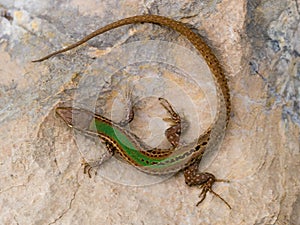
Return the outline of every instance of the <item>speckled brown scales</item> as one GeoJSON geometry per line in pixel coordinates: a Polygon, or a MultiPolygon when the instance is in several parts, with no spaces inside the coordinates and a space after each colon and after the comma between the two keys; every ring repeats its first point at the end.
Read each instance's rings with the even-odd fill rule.
{"type": "MultiPolygon", "coordinates": [[[[90,39],[105,32],[124,25],[139,23],[152,23],[165,26],[175,30],[187,38],[199,52],[202,55],[214,76],[216,82],[219,98],[224,98],[226,111],[225,126],[223,129],[217,132],[224,132],[224,130],[226,128],[230,118],[231,108],[230,95],[226,77],[220,64],[216,57],[211,50],[199,36],[182,23],[163,16],[153,15],[139,15],[119,20],[107,25],[93,32],[85,37],[81,40],[61,50],[52,53],[38,60],[32,62],[40,62],[60,53],[62,53],[74,48],[86,42],[90,39]]],[[[222,198],[214,192],[213,192],[211,188],[214,182],[224,180],[217,180],[212,174],[206,173],[201,173],[197,170],[202,156],[209,142],[217,141],[215,140],[210,140],[212,129],[215,123],[215,122],[199,137],[198,144],[194,147],[195,151],[190,151],[190,154],[197,153],[190,161],[189,163],[185,164],[184,173],[187,185],[200,185],[203,189],[201,194],[202,198],[199,203],[203,201],[207,192],[209,191],[217,196],[225,202],[230,209],[229,204],[222,198]]]]}

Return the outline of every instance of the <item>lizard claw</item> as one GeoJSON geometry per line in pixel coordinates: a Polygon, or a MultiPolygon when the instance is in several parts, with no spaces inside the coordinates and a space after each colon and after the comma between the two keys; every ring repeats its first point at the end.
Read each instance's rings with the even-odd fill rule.
{"type": "Polygon", "coordinates": [[[212,190],[212,185],[216,182],[229,182],[229,180],[217,179],[211,174],[212,176],[204,183],[200,185],[200,188],[202,188],[202,190],[199,196],[200,198],[200,199],[196,205],[197,206],[201,203],[202,203],[206,196],[206,193],[209,192],[210,192],[219,198],[231,209],[231,207],[227,201],[225,200],[218,194],[212,190]]]}
{"type": "MultiPolygon", "coordinates": [[[[86,174],[90,177],[89,178],[93,177],[91,175],[91,171],[93,168],[93,166],[87,162],[87,161],[83,159],[81,164],[84,168],[84,174],[86,174]]],[[[96,170],[95,172],[95,176],[97,174],[96,170]]]]}

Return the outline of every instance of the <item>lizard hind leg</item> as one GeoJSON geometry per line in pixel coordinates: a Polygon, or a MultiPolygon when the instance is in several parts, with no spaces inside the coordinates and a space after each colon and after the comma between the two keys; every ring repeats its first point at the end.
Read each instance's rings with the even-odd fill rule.
{"type": "Polygon", "coordinates": [[[196,205],[197,206],[204,201],[204,200],[206,196],[207,192],[209,192],[213,194],[220,199],[231,209],[231,207],[227,201],[225,200],[218,194],[212,190],[212,187],[215,182],[229,182],[228,180],[218,179],[216,179],[214,175],[210,173],[204,172],[206,173],[202,173],[198,171],[198,166],[200,162],[200,160],[198,160],[192,164],[186,168],[185,168],[184,172],[185,180],[186,184],[190,186],[198,185],[202,190],[199,196],[201,198],[200,199],[196,205]]]}
{"type": "Polygon", "coordinates": [[[182,129],[181,118],[178,113],[174,110],[172,106],[167,100],[163,98],[159,98],[159,100],[161,104],[166,110],[168,113],[170,117],[166,118],[163,119],[163,120],[171,123],[171,126],[165,131],[165,135],[170,144],[174,147],[177,147],[179,143],[180,136],[182,132],[182,129]]]}

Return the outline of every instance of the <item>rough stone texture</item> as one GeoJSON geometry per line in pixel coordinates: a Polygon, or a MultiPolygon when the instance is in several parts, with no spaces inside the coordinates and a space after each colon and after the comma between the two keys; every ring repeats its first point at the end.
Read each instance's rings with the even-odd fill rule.
{"type": "MultiPolygon", "coordinates": [[[[231,0],[179,1],[172,3],[165,1],[118,1],[102,2],[89,0],[57,1],[22,1],[0,0],[0,131],[0,224],[279,224],[299,225],[300,198],[299,191],[300,184],[299,117],[300,41],[299,0],[265,0],[261,1],[231,0]],[[109,65],[114,65],[117,57],[106,58],[111,49],[137,41],[162,40],[171,42],[195,52],[190,44],[182,37],[169,29],[149,24],[129,26],[110,32],[92,40],[82,47],[39,64],[34,64],[30,61],[71,43],[99,27],[121,18],[144,13],[164,15],[188,23],[202,35],[213,49],[228,73],[233,105],[233,116],[220,149],[212,161],[201,168],[213,173],[218,177],[232,180],[229,184],[219,183],[214,186],[215,191],[225,198],[232,207],[231,211],[217,198],[209,194],[200,207],[195,207],[200,189],[187,187],[181,173],[162,182],[146,177],[131,167],[124,173],[126,165],[116,159],[104,165],[107,171],[118,171],[114,180],[105,173],[90,179],[82,173],[81,160],[82,156],[94,158],[99,157],[99,152],[89,150],[100,149],[95,140],[73,133],[54,113],[55,107],[61,102],[68,102],[76,96],[78,86],[83,85],[84,74],[97,74],[103,60],[109,65]],[[148,182],[153,185],[141,185],[148,182]]],[[[107,116],[117,111],[116,120],[121,120],[126,113],[126,92],[124,80],[129,79],[136,83],[134,97],[151,95],[155,92],[161,92],[169,97],[175,108],[186,117],[193,129],[201,122],[200,133],[213,119],[215,100],[207,101],[215,98],[213,85],[198,86],[185,79],[183,71],[178,71],[171,66],[162,68],[160,64],[130,65],[123,70],[131,76],[126,77],[122,71],[109,76],[99,76],[99,95],[96,100],[96,109],[107,116]],[[173,82],[185,92],[174,91],[174,85],[146,80],[154,74],[173,82]],[[181,93],[187,94],[199,110],[194,113],[188,102],[180,99],[181,93]],[[139,74],[145,77],[145,82],[137,83],[139,74]],[[205,104],[211,104],[211,110],[207,111],[205,104]],[[198,112],[199,117],[190,119],[198,112]]],[[[131,128],[150,144],[159,144],[163,135],[162,126],[167,126],[160,120],[163,116],[153,98],[137,100],[137,115],[131,128]]],[[[83,103],[90,104],[89,92],[82,86],[83,103]]],[[[190,62],[184,57],[170,55],[178,64],[190,62]]],[[[194,134],[187,129],[186,139],[194,134]]],[[[152,50],[145,47],[146,53],[152,50]]],[[[201,75],[201,80],[207,76],[201,75]]]]}

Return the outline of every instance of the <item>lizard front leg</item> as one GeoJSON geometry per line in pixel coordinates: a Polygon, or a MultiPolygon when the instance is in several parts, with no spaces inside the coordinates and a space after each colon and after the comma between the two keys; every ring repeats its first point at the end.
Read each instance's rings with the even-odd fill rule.
{"type": "MultiPolygon", "coordinates": [[[[158,99],[169,115],[169,117],[163,119],[164,121],[169,122],[171,126],[167,129],[165,131],[165,136],[170,144],[174,147],[174,148],[178,146],[182,130],[184,130],[186,126],[183,126],[181,118],[179,114],[175,111],[173,107],[169,101],[165,99],[160,97],[158,99]]],[[[131,106],[131,101],[129,101],[130,106],[129,109],[128,113],[125,119],[119,122],[118,124],[123,127],[130,123],[134,118],[134,112],[135,104],[131,106]]]]}
{"type": "Polygon", "coordinates": [[[99,168],[104,162],[108,160],[113,156],[115,152],[115,148],[114,147],[110,142],[106,141],[103,140],[103,143],[105,143],[107,150],[108,151],[105,151],[97,161],[91,162],[87,162],[84,158],[82,161],[82,165],[84,168],[84,174],[86,174],[90,177],[89,178],[93,177],[91,175],[91,170],[94,169],[95,173],[96,176],[97,172],[97,168],[99,168]]]}

